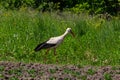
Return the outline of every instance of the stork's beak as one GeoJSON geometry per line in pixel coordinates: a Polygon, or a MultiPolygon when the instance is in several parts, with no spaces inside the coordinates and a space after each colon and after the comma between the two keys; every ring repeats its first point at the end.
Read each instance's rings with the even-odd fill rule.
{"type": "Polygon", "coordinates": [[[74,33],[71,31],[69,32],[71,33],[73,37],[75,37],[74,33]]]}

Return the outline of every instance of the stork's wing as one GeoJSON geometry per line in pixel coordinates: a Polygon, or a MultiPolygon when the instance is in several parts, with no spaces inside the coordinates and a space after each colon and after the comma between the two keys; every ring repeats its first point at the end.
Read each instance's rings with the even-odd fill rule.
{"type": "Polygon", "coordinates": [[[50,38],[47,42],[46,40],[46,43],[51,44],[57,44],[59,42],[60,38],[61,37],[54,37],[50,38]]]}
{"type": "Polygon", "coordinates": [[[37,46],[37,47],[33,50],[38,51],[42,49],[45,49],[50,48],[55,46],[57,44],[52,44],[46,43],[47,41],[44,42],[38,45],[37,46]]]}

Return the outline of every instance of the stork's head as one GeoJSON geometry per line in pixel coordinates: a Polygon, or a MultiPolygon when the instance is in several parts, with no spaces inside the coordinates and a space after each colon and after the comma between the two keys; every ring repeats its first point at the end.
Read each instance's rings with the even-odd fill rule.
{"type": "Polygon", "coordinates": [[[73,36],[74,37],[75,37],[74,33],[73,33],[71,28],[67,28],[66,30],[67,32],[72,34],[73,36]]]}

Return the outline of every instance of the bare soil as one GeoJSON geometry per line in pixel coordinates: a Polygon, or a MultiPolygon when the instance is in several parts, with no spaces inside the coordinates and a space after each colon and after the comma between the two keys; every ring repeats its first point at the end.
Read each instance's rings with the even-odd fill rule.
{"type": "Polygon", "coordinates": [[[62,66],[64,65],[59,66],[61,65],[47,64],[31,63],[23,63],[17,62],[19,63],[15,62],[17,63],[9,62],[0,62],[0,80],[120,80],[120,67],[116,66],[118,67],[113,66],[115,67],[109,66],[104,66],[100,67],[90,66],[83,67],[71,65],[66,65],[62,66]]]}

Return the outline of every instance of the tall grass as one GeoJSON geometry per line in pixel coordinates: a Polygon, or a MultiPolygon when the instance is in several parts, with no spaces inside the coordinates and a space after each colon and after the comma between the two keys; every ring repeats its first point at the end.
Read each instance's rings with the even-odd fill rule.
{"type": "Polygon", "coordinates": [[[66,12],[58,14],[59,13],[50,13],[44,12],[46,13],[42,13],[35,11],[25,11],[21,10],[23,11],[1,11],[0,16],[0,60],[3,61],[12,61],[31,62],[35,62],[51,64],[56,64],[56,60],[57,60],[57,64],[65,64],[86,65],[119,65],[120,61],[120,20],[118,19],[113,19],[109,21],[104,20],[96,17],[91,17],[84,14],[77,15],[75,14],[66,13],[66,12]],[[53,36],[57,36],[63,34],[67,27],[71,27],[76,36],[77,37],[73,38],[69,34],[65,39],[63,43],[57,49],[57,54],[55,57],[52,50],[50,51],[48,55],[45,55],[45,50],[42,50],[38,52],[34,52],[34,48],[40,43],[48,39],[53,36]],[[46,57],[47,61],[44,61],[46,57]]]}

